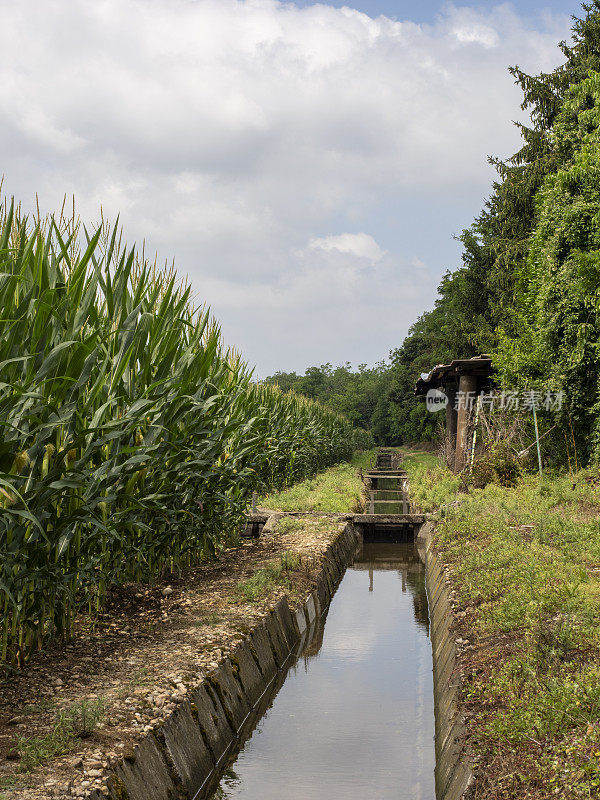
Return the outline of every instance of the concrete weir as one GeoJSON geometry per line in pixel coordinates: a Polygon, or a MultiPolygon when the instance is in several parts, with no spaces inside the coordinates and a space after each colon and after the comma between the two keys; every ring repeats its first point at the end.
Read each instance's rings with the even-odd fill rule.
{"type": "Polygon", "coordinates": [[[262,714],[285,676],[285,664],[296,653],[316,618],[325,612],[351,559],[360,536],[352,522],[348,520],[325,553],[315,589],[294,613],[284,598],[277,602],[259,624],[179,706],[160,728],[146,735],[113,769],[108,781],[108,794],[95,790],[86,796],[89,800],[202,800],[214,788],[228,757],[262,714]]]}

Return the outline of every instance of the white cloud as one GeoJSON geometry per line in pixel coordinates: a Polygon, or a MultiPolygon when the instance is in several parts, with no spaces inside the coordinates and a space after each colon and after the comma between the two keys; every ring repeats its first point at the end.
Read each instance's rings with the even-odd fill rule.
{"type": "Polygon", "coordinates": [[[498,34],[494,29],[484,25],[460,25],[455,28],[453,32],[459,43],[476,43],[481,45],[485,48],[490,48],[497,47],[499,43],[499,38],[498,34]]]}
{"type": "MultiPolygon", "coordinates": [[[[519,140],[509,121],[518,116],[519,93],[505,67],[517,61],[532,70],[551,69],[560,57],[555,44],[568,33],[568,18],[544,15],[534,29],[505,4],[490,11],[448,6],[434,26],[370,17],[353,9],[316,5],[303,8],[274,0],[36,0],[23,3],[0,0],[0,145],[6,189],[31,204],[37,191],[44,208],[57,207],[64,193],[74,193],[86,220],[120,212],[127,238],[147,241],[147,248],[177,262],[224,323],[224,330],[264,371],[313,363],[330,331],[320,317],[311,322],[311,311],[342,295],[356,309],[377,302],[366,322],[374,337],[360,357],[372,360],[400,341],[410,323],[432,300],[432,289],[450,251],[444,244],[454,231],[436,224],[438,210],[469,199],[476,212],[488,190],[491,173],[485,155],[512,152],[519,140]],[[283,326],[311,324],[319,339],[316,348],[292,335],[286,345],[286,332],[259,340],[251,301],[288,309],[283,326]],[[439,264],[424,256],[431,244],[415,234],[425,213],[431,215],[429,239],[438,237],[439,264]],[[399,225],[408,233],[401,243],[396,242],[399,225]],[[417,258],[426,264],[421,270],[409,266],[417,258]],[[415,284],[415,273],[429,277],[415,284]]],[[[354,359],[343,347],[350,322],[339,321],[327,361],[354,359]]]]}
{"type": "Polygon", "coordinates": [[[322,238],[313,238],[309,244],[309,249],[314,250],[321,250],[325,252],[335,251],[359,258],[363,258],[373,262],[381,260],[385,252],[377,243],[371,235],[364,233],[353,234],[349,233],[345,233],[338,235],[332,235],[322,238]]]}

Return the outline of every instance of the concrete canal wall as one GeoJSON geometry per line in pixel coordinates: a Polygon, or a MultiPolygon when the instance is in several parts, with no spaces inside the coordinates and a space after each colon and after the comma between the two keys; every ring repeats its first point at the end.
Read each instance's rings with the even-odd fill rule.
{"type": "Polygon", "coordinates": [[[465,729],[464,720],[459,708],[459,698],[462,682],[462,676],[455,638],[452,628],[454,618],[449,584],[443,563],[431,546],[434,527],[432,523],[428,522],[422,526],[417,539],[417,544],[426,566],[426,580],[429,611],[434,677],[434,698],[436,741],[436,800],[467,800],[474,788],[474,780],[471,755],[465,743],[465,729]]]}
{"type": "Polygon", "coordinates": [[[108,782],[108,795],[96,790],[86,795],[91,800],[200,800],[214,784],[227,758],[235,749],[237,742],[248,734],[276,689],[278,681],[285,673],[284,668],[314,620],[326,610],[351,559],[361,536],[349,521],[329,546],[323,558],[315,589],[298,609],[292,611],[284,597],[269,611],[260,623],[178,707],[162,726],[149,733],[114,767],[108,782]]]}

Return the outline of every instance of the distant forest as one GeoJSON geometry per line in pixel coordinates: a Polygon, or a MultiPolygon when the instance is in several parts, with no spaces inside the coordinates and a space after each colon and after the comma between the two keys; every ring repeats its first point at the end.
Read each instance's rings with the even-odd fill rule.
{"type": "Polygon", "coordinates": [[[401,364],[395,359],[400,350],[391,352],[391,363],[380,362],[373,367],[362,364],[355,371],[348,362],[342,366],[333,367],[330,363],[308,368],[303,376],[292,372],[279,372],[266,379],[267,383],[278,384],[284,391],[291,390],[323,403],[348,417],[354,426],[371,430],[378,444],[399,444],[417,440],[421,441],[430,439],[434,431],[431,416],[423,413],[422,405],[413,397],[406,394],[411,388],[408,381],[405,386],[396,380],[402,373],[401,364]]]}
{"type": "Polygon", "coordinates": [[[462,263],[443,277],[433,309],[424,313],[411,328],[405,341],[390,354],[390,362],[351,370],[348,365],[335,368],[328,364],[307,370],[304,376],[281,372],[269,379],[325,402],[348,415],[355,424],[371,428],[378,441],[391,444],[430,439],[439,420],[412,397],[417,376],[437,364],[485,352],[492,355],[502,386],[514,388],[538,388],[564,392],[566,401],[548,422],[568,430],[582,461],[600,460],[600,0],[583,4],[580,18],[573,18],[573,41],[559,43],[563,63],[550,72],[531,77],[516,66],[508,68],[523,92],[522,108],[530,114],[529,125],[519,125],[523,146],[505,161],[490,157],[498,174],[481,214],[459,236],[463,246],[462,263]]]}

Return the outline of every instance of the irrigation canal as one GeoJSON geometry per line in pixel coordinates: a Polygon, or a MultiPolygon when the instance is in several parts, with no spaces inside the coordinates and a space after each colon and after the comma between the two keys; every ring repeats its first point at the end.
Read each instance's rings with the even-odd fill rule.
{"type": "Polygon", "coordinates": [[[297,659],[292,663],[278,692],[220,781],[212,800],[366,800],[434,800],[434,720],[432,662],[424,568],[413,543],[400,544],[364,542],[359,548],[353,563],[347,570],[324,620],[319,620],[297,659]]]}

